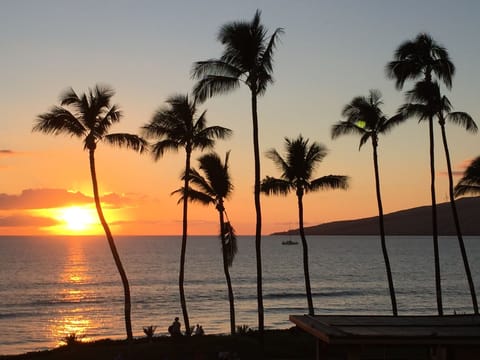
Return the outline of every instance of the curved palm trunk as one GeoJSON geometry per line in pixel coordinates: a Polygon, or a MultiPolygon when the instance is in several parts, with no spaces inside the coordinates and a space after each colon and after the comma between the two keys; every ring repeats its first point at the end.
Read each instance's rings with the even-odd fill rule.
{"type": "Polygon", "coordinates": [[[105,232],[108,242],[111,251],[116,265],[122,281],[124,292],[124,311],[126,331],[128,340],[132,342],[133,338],[131,319],[131,301],[129,284],[127,276],[122,264],[120,257],[116,248],[112,234],[104,216],[100,201],[95,166],[94,149],[89,149],[89,159],[91,176],[95,203],[97,212],[101,223],[105,232]]]}
{"type": "Polygon", "coordinates": [[[398,315],[397,305],[394,286],[393,281],[390,264],[389,258],[386,245],[384,222],[383,206],[381,197],[380,184],[378,161],[377,146],[376,138],[372,140],[373,151],[373,157],[375,177],[375,181],[376,193],[379,215],[379,222],[381,242],[382,251],[385,264],[388,282],[389,290],[392,306],[392,311],[394,316],[398,315]]]}
{"type": "Polygon", "coordinates": [[[302,200],[303,196],[301,192],[297,190],[298,207],[299,221],[299,228],[302,242],[303,254],[303,262],[304,272],[305,284],[307,299],[308,309],[309,315],[314,316],[314,309],[310,282],[309,269],[308,250],[308,246],[307,241],[305,236],[303,220],[303,202],[302,200]]]}
{"type": "Polygon", "coordinates": [[[189,175],[190,169],[191,151],[187,148],[186,155],[185,176],[184,183],[184,187],[185,191],[183,199],[183,216],[182,239],[180,260],[179,283],[180,300],[184,321],[185,329],[185,333],[188,337],[190,334],[190,326],[185,296],[184,287],[185,260],[186,254],[187,234],[188,216],[188,197],[189,175]]]}
{"type": "Polygon", "coordinates": [[[447,140],[445,126],[442,119],[440,123],[441,127],[442,139],[444,147],[447,165],[448,176],[449,180],[449,197],[453,216],[458,240],[464,265],[470,292],[472,298],[472,302],[474,313],[478,315],[479,312],[476,294],[474,284],[471,273],[468,259],[462,234],[456,205],[454,195],[454,187],[451,164],[447,140]]]}
{"type": "Polygon", "coordinates": [[[257,107],[257,101],[256,90],[252,89],[251,101],[252,109],[253,131],[253,137],[255,170],[254,197],[256,216],[255,244],[256,256],[257,278],[257,294],[258,316],[258,327],[261,340],[263,343],[264,327],[264,311],[263,300],[262,277],[261,239],[262,218],[261,214],[260,193],[260,161],[259,138],[257,107]]]}
{"type": "Polygon", "coordinates": [[[435,168],[434,145],[433,119],[431,115],[429,118],[429,132],[430,154],[430,162],[431,184],[432,215],[432,231],[434,252],[435,274],[436,294],[438,313],[441,317],[443,314],[442,296],[441,283],[440,263],[439,254],[438,236],[437,213],[436,205],[435,182],[435,168]]]}
{"type": "Polygon", "coordinates": [[[228,294],[230,310],[230,319],[231,335],[235,335],[235,316],[234,297],[229,268],[227,260],[226,248],[224,232],[223,230],[225,226],[223,210],[219,210],[220,232],[221,236],[221,240],[223,259],[223,264],[226,281],[227,282],[228,294]]]}

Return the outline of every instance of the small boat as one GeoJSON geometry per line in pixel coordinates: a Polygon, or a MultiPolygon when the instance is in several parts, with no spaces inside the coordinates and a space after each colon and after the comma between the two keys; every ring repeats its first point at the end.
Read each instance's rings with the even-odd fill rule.
{"type": "Polygon", "coordinates": [[[287,241],[282,241],[282,245],[297,245],[298,243],[297,241],[289,240],[285,240],[287,241]]]}

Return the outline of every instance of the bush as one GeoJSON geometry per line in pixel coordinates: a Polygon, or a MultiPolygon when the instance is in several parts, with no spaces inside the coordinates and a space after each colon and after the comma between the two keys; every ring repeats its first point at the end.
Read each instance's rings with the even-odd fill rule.
{"type": "Polygon", "coordinates": [[[152,325],[145,327],[143,327],[143,330],[145,334],[149,340],[152,340],[153,337],[157,327],[152,325]]]}

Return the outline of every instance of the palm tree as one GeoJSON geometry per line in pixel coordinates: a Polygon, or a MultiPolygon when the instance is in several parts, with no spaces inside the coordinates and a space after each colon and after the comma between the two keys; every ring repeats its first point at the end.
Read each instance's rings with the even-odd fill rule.
{"type": "Polygon", "coordinates": [[[464,173],[463,176],[457,184],[454,189],[455,197],[459,197],[467,194],[471,194],[476,195],[480,194],[480,156],[475,158],[467,168],[464,173]]]}
{"type": "MultiPolygon", "coordinates": [[[[394,55],[394,60],[388,63],[386,67],[387,76],[396,80],[396,87],[401,90],[406,80],[411,79],[413,80],[421,78],[427,82],[432,82],[432,72],[438,78],[444,82],[448,88],[451,88],[452,80],[455,70],[455,68],[449,57],[448,51],[443,47],[436,43],[431,36],[425,33],[419,33],[415,39],[406,41],[397,48],[394,55]]],[[[430,170],[431,184],[430,188],[432,207],[432,233],[434,249],[435,275],[437,306],[439,315],[443,315],[443,311],[441,285],[438,240],[438,232],[436,202],[435,185],[434,133],[433,130],[433,116],[429,116],[429,137],[430,159],[430,170]]]]}
{"type": "Polygon", "coordinates": [[[368,97],[359,96],[354,98],[351,102],[344,107],[342,114],[346,119],[335,124],[332,128],[332,138],[336,138],[342,135],[351,134],[356,134],[361,136],[359,150],[370,138],[372,145],[376,195],[379,215],[379,225],[382,251],[385,264],[390,295],[393,315],[397,316],[398,312],[394,286],[386,244],[384,222],[384,217],[380,186],[380,181],[377,150],[379,135],[387,133],[395,126],[401,123],[405,119],[399,115],[389,118],[383,113],[380,107],[383,103],[381,99],[381,93],[377,90],[370,90],[368,97]]]}
{"type": "Polygon", "coordinates": [[[262,95],[266,92],[267,86],[273,82],[273,54],[279,37],[283,32],[283,28],[277,28],[269,38],[267,34],[267,30],[260,20],[261,12],[257,10],[251,22],[237,21],[225,24],[220,28],[217,38],[224,46],[224,51],[220,59],[211,59],[194,63],[192,70],[192,77],[199,80],[195,86],[193,91],[197,99],[203,101],[215,95],[227,93],[239,87],[241,83],[247,85],[251,93],[251,104],[253,128],[254,166],[254,199],[256,214],[255,244],[256,254],[257,282],[258,322],[261,339],[263,338],[264,324],[264,317],[262,281],[261,240],[261,234],[262,222],[260,196],[260,161],[259,138],[257,106],[257,97],[262,95]]]}
{"type": "Polygon", "coordinates": [[[50,111],[38,116],[32,130],[55,135],[63,134],[83,138],[84,150],[88,150],[91,176],[95,203],[98,215],[106,235],[110,249],[122,281],[124,292],[124,307],[126,331],[128,341],[133,340],[131,321],[131,307],[130,290],[127,276],[120,259],[111,231],[103,213],[99,192],[95,164],[95,152],[98,143],[102,141],[112,145],[129,148],[142,153],[146,149],[147,143],[143,139],[136,135],[124,133],[109,134],[110,126],[120,121],[122,114],[117,105],[110,105],[114,92],[110,87],[96,86],[86,94],[77,95],[73,89],[69,89],[60,96],[60,106],[53,106],[50,111]]]}
{"type": "MultiPolygon", "coordinates": [[[[190,176],[191,185],[196,187],[190,187],[188,190],[188,199],[206,205],[214,205],[219,214],[220,236],[222,251],[224,272],[227,284],[228,294],[230,309],[230,320],[231,334],[235,335],[235,316],[234,297],[229,269],[232,265],[237,249],[237,245],[235,233],[226,213],[224,202],[231,194],[233,187],[230,177],[228,164],[229,152],[227,152],[224,163],[216,153],[211,153],[204,155],[198,159],[200,165],[199,169],[204,171],[202,176],[196,169],[191,169],[190,176]]],[[[174,192],[181,194],[183,200],[184,187],[174,192]]]]}
{"type": "Polygon", "coordinates": [[[275,163],[282,173],[280,178],[276,178],[268,176],[262,180],[261,187],[261,191],[268,195],[286,195],[291,191],[295,191],[297,196],[299,229],[302,242],[304,274],[309,315],[314,315],[314,309],[310,283],[308,253],[308,245],[305,237],[303,215],[303,197],[305,193],[326,189],[335,189],[340,188],[345,190],[348,186],[348,177],[339,175],[330,175],[312,179],[313,173],[316,168],[327,154],[327,150],[325,146],[316,142],[309,144],[309,140],[299,135],[297,139],[293,139],[285,138],[285,152],[286,156],[282,157],[275,149],[270,149],[265,155],[275,163]]]}
{"type": "Polygon", "coordinates": [[[441,95],[439,86],[437,82],[428,82],[422,81],[417,83],[413,89],[407,93],[407,99],[409,102],[400,109],[406,117],[415,116],[422,120],[428,119],[433,115],[437,116],[441,130],[442,138],[447,165],[447,170],[449,182],[449,197],[455,226],[468,283],[472,299],[472,303],[475,314],[478,314],[478,305],[473,281],[468,260],[461,230],[458,213],[455,201],[452,169],[445,125],[447,121],[460,126],[472,133],[476,133],[478,130],[477,126],[471,116],[464,112],[452,112],[452,107],[448,98],[441,95]]]}
{"type": "MultiPolygon", "coordinates": [[[[206,127],[206,111],[204,111],[196,118],[197,113],[196,102],[189,99],[188,95],[177,94],[169,97],[166,101],[167,105],[159,109],[154,115],[151,121],[142,127],[145,137],[152,139],[156,141],[152,146],[152,151],[155,161],[159,160],[167,150],[177,151],[181,148],[185,149],[186,156],[185,160],[184,187],[188,192],[190,176],[190,166],[192,152],[196,149],[202,150],[213,147],[216,139],[223,139],[231,135],[231,130],[220,126],[206,127]]],[[[182,239],[179,276],[179,284],[180,298],[185,327],[187,335],[190,335],[190,326],[187,309],[184,288],[184,276],[185,260],[187,237],[188,211],[188,195],[183,202],[183,216],[182,239]]]]}

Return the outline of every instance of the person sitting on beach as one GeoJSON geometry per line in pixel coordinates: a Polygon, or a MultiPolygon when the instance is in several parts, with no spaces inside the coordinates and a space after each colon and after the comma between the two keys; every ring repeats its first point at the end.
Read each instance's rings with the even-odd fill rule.
{"type": "Polygon", "coordinates": [[[175,317],[174,321],[168,328],[168,332],[169,332],[171,336],[181,336],[181,325],[178,317],[175,317]]]}
{"type": "Polygon", "coordinates": [[[198,324],[197,323],[194,333],[196,335],[204,335],[204,332],[203,327],[198,324]]]}

